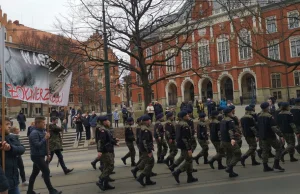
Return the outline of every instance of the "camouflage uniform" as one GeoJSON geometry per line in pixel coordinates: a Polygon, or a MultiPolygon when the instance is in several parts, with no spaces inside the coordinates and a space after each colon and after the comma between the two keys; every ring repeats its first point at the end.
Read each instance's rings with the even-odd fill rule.
{"type": "Polygon", "coordinates": [[[198,142],[202,149],[200,153],[195,157],[194,158],[194,159],[198,165],[199,163],[199,158],[203,156],[204,158],[204,164],[207,164],[208,160],[207,161],[208,153],[208,137],[206,123],[204,121],[200,121],[198,125],[197,126],[197,134],[198,142]]]}
{"type": "Polygon", "coordinates": [[[131,126],[127,124],[126,126],[125,124],[125,141],[127,146],[129,150],[129,152],[122,158],[121,158],[124,164],[126,165],[126,159],[130,157],[131,157],[131,165],[133,166],[137,165],[135,163],[135,157],[136,153],[135,149],[134,144],[133,142],[135,141],[134,132],[133,134],[132,126],[131,126]]]}
{"type": "Polygon", "coordinates": [[[162,124],[161,125],[161,121],[157,120],[154,127],[154,137],[156,141],[157,145],[157,153],[158,163],[162,163],[166,154],[167,154],[168,148],[168,146],[165,137],[165,130],[162,124]]]}
{"type": "MultiPolygon", "coordinates": [[[[296,105],[292,107],[291,110],[290,110],[293,115],[294,121],[294,123],[296,126],[297,131],[300,131],[300,105],[296,105]]],[[[298,135],[297,137],[297,141],[298,143],[296,147],[295,145],[295,148],[300,155],[300,135],[298,135]]]]}
{"type": "Polygon", "coordinates": [[[139,160],[140,160],[142,155],[139,147],[140,139],[141,126],[139,123],[136,128],[136,144],[138,148],[139,152],[139,160]]]}
{"type": "Polygon", "coordinates": [[[191,132],[191,136],[192,135],[190,142],[191,141],[192,150],[194,153],[195,148],[196,150],[197,144],[197,143],[195,135],[194,123],[192,118],[189,118],[191,119],[187,122],[190,128],[191,132]]]}
{"type": "Polygon", "coordinates": [[[170,161],[170,165],[172,165],[174,162],[175,156],[177,155],[178,151],[176,144],[175,138],[176,140],[176,134],[175,129],[174,122],[170,120],[166,120],[168,121],[165,124],[165,126],[166,134],[165,134],[168,145],[170,150],[169,151],[169,155],[166,162],[170,161]]]}
{"type": "Polygon", "coordinates": [[[240,148],[242,147],[242,132],[240,128],[240,124],[239,119],[235,116],[234,115],[231,119],[234,121],[235,125],[235,136],[237,144],[241,147],[240,148]]]}

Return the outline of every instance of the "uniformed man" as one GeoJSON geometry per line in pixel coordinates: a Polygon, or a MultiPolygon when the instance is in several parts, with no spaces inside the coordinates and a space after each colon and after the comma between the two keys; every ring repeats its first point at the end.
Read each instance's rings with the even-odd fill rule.
{"type": "Polygon", "coordinates": [[[257,132],[256,123],[254,118],[251,114],[251,113],[253,110],[250,106],[246,106],[245,109],[245,114],[241,119],[241,121],[242,131],[246,141],[249,146],[249,148],[247,152],[242,156],[241,160],[241,164],[245,167],[245,160],[250,156],[251,156],[252,164],[253,166],[260,165],[260,163],[256,161],[255,156],[256,153],[255,152],[257,148],[257,143],[258,139],[257,136],[258,136],[257,132]]]}
{"type": "Polygon", "coordinates": [[[156,182],[154,182],[149,178],[152,174],[152,170],[154,166],[154,159],[152,151],[154,150],[153,139],[153,137],[149,127],[151,123],[151,119],[149,115],[145,115],[140,119],[142,120],[140,138],[140,142],[139,146],[140,150],[142,153],[142,158],[140,164],[133,169],[131,171],[134,177],[138,176],[136,175],[139,170],[143,170],[142,172],[137,179],[138,182],[143,186],[156,184],[156,182]],[[144,182],[144,178],[146,178],[146,182],[144,182]]]}
{"type": "Polygon", "coordinates": [[[255,104],[251,104],[248,106],[252,108],[252,111],[250,111],[250,114],[254,119],[257,124],[257,115],[255,111],[255,104]]]}
{"type": "Polygon", "coordinates": [[[223,112],[223,108],[222,107],[218,107],[217,112],[218,110],[218,113],[217,120],[221,122],[221,121],[223,118],[224,117],[223,112]]]}
{"type": "Polygon", "coordinates": [[[164,117],[163,113],[161,113],[156,116],[156,122],[154,126],[154,137],[156,141],[157,145],[157,163],[163,163],[165,155],[167,154],[168,148],[167,143],[165,137],[165,131],[164,127],[161,122],[163,121],[163,117],[164,117]]]}
{"type": "Polygon", "coordinates": [[[196,162],[198,165],[199,163],[199,158],[203,156],[204,160],[204,164],[208,164],[208,158],[207,160],[208,154],[208,143],[209,145],[208,138],[208,132],[205,121],[206,114],[204,113],[200,113],[199,115],[199,119],[200,121],[197,126],[197,136],[198,142],[202,149],[198,155],[193,158],[196,162]]]}
{"type": "Polygon", "coordinates": [[[294,157],[295,149],[295,135],[298,136],[300,135],[300,130],[298,129],[297,128],[294,122],[293,114],[290,111],[289,103],[285,102],[284,101],[281,105],[281,111],[277,116],[277,124],[279,127],[287,144],[287,146],[284,150],[281,156],[281,159],[283,163],[284,161],[284,155],[288,153],[289,153],[291,162],[295,162],[299,160],[294,157]]]}
{"type": "Polygon", "coordinates": [[[242,145],[242,132],[240,128],[240,122],[237,116],[235,116],[235,106],[233,105],[231,105],[228,107],[232,109],[232,117],[231,117],[235,124],[235,129],[236,141],[237,143],[240,147],[241,149],[242,145]]]}
{"type": "Polygon", "coordinates": [[[167,120],[165,124],[165,128],[166,134],[165,132],[166,139],[168,143],[169,149],[169,155],[164,161],[164,163],[168,166],[172,165],[174,162],[175,156],[177,155],[178,151],[176,144],[176,135],[174,121],[174,116],[172,112],[170,112],[166,114],[166,116],[167,120]]]}
{"type": "Polygon", "coordinates": [[[138,119],[137,117],[136,124],[137,122],[136,133],[136,144],[139,151],[139,159],[137,163],[135,164],[138,165],[141,161],[141,156],[142,156],[141,152],[139,148],[140,139],[141,125],[141,117],[139,117],[138,119]]]}
{"type": "Polygon", "coordinates": [[[128,117],[127,120],[125,127],[125,141],[127,146],[129,150],[129,152],[123,157],[121,159],[123,162],[125,166],[126,164],[126,159],[130,157],[131,157],[131,167],[136,166],[135,159],[136,152],[135,150],[134,143],[135,139],[133,131],[133,127],[132,126],[134,122],[133,118],[132,117],[128,117]]]}
{"type": "Polygon", "coordinates": [[[223,147],[226,154],[227,161],[227,165],[226,172],[229,173],[229,177],[237,177],[238,175],[233,171],[233,167],[240,161],[241,156],[241,152],[240,147],[237,143],[238,138],[237,137],[235,133],[236,133],[236,129],[235,123],[233,119],[233,114],[232,109],[228,107],[223,110],[224,114],[224,118],[221,122],[220,124],[221,140],[221,147],[223,147]]]}
{"type": "Polygon", "coordinates": [[[264,169],[264,172],[272,171],[275,169],[280,171],[284,171],[284,169],[280,166],[279,162],[282,151],[282,148],[280,143],[276,136],[276,133],[284,141],[282,132],[279,130],[273,117],[269,112],[269,102],[265,102],[260,105],[260,106],[262,110],[258,117],[258,134],[259,138],[262,142],[262,157],[264,169]],[[268,164],[269,153],[272,147],[275,149],[276,153],[274,161],[273,169],[269,167],[268,164]]]}
{"type": "MultiPolygon", "coordinates": [[[[187,122],[190,120],[188,113],[184,111],[179,112],[179,117],[181,118],[179,122],[176,126],[176,137],[177,147],[182,150],[181,151],[181,157],[184,158],[185,162],[175,171],[172,174],[174,177],[177,183],[180,183],[179,178],[180,173],[184,172],[185,170],[187,173],[187,183],[190,183],[198,181],[198,179],[193,177],[192,174],[193,170],[192,147],[191,141],[192,137],[191,130],[187,122]]],[[[177,162],[176,160],[175,165],[177,162]]]]}
{"type": "MultiPolygon", "coordinates": [[[[191,140],[192,150],[194,153],[194,151],[197,147],[197,143],[195,135],[196,131],[194,128],[193,113],[193,109],[189,108],[188,107],[187,112],[189,116],[189,120],[187,122],[190,128],[192,137],[191,140]]],[[[193,169],[193,172],[197,172],[197,169],[193,169]]]]}
{"type": "Polygon", "coordinates": [[[218,163],[218,169],[221,170],[226,168],[226,167],[222,165],[222,157],[226,156],[225,155],[224,150],[221,146],[220,143],[220,121],[218,120],[219,114],[219,112],[217,111],[212,111],[211,121],[209,125],[210,133],[210,139],[215,148],[216,152],[216,155],[212,157],[212,159],[208,161],[208,163],[213,170],[214,168],[214,162],[217,161],[218,163]]]}
{"type": "MultiPolygon", "coordinates": [[[[294,123],[296,126],[297,130],[300,130],[300,118],[299,120],[300,116],[300,98],[296,98],[295,101],[295,107],[294,105],[291,109],[291,113],[293,114],[294,118],[294,123]]],[[[298,143],[296,147],[295,148],[300,155],[300,137],[298,134],[297,139],[298,143]]]]}
{"type": "Polygon", "coordinates": [[[102,173],[99,178],[99,181],[96,183],[99,188],[103,191],[112,189],[116,188],[109,184],[109,175],[113,172],[114,166],[114,145],[119,145],[117,141],[119,140],[117,139],[113,139],[110,133],[109,129],[110,125],[110,121],[109,121],[107,116],[101,116],[98,118],[101,124],[97,126],[99,131],[99,138],[97,143],[98,157],[99,159],[100,157],[103,164],[103,169],[102,173]]]}

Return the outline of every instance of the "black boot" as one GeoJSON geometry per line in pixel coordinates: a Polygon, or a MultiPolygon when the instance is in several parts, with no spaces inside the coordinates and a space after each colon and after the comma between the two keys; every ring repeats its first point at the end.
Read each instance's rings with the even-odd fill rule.
{"type": "Polygon", "coordinates": [[[170,160],[168,156],[167,158],[163,160],[163,164],[164,163],[168,166],[170,166],[170,160]]]}
{"type": "Polygon", "coordinates": [[[96,170],[96,164],[98,161],[97,157],[95,160],[91,162],[92,167],[96,170]]]}
{"type": "Polygon", "coordinates": [[[137,178],[137,172],[140,170],[136,167],[130,171],[132,172],[132,173],[135,179],[137,178]]]}
{"type": "Polygon", "coordinates": [[[244,168],[245,166],[245,160],[249,157],[244,155],[241,157],[241,163],[244,168]]]}
{"type": "Polygon", "coordinates": [[[97,181],[96,184],[102,191],[105,191],[105,188],[103,183],[103,179],[99,179],[98,183],[97,181]]]}
{"type": "Polygon", "coordinates": [[[198,179],[193,177],[192,174],[193,173],[188,173],[187,176],[187,183],[191,183],[199,181],[198,180],[198,179]]]}
{"type": "Polygon", "coordinates": [[[199,158],[202,156],[200,156],[193,157],[193,161],[194,159],[195,161],[199,166],[199,158]]]}
{"type": "Polygon", "coordinates": [[[214,163],[215,159],[213,157],[212,159],[208,161],[208,163],[212,169],[216,169],[214,167],[214,163]]]}
{"type": "Polygon", "coordinates": [[[174,170],[178,165],[176,165],[175,163],[169,167],[169,169],[172,173],[174,170]]]}
{"type": "Polygon", "coordinates": [[[109,177],[105,178],[103,182],[105,190],[110,190],[115,189],[115,187],[110,185],[108,179],[108,178],[109,177]]]}
{"type": "Polygon", "coordinates": [[[274,171],[274,169],[268,166],[268,163],[263,163],[263,168],[264,166],[263,171],[266,172],[274,171]]]}
{"type": "Polygon", "coordinates": [[[131,163],[131,167],[137,166],[138,165],[134,162],[136,161],[132,161],[131,163]]]}
{"type": "Polygon", "coordinates": [[[226,167],[222,165],[222,159],[218,160],[218,170],[222,170],[227,168],[226,167]]]}
{"type": "Polygon", "coordinates": [[[110,182],[115,182],[115,179],[112,179],[109,175],[107,179],[109,183],[110,182]]]}
{"type": "Polygon", "coordinates": [[[142,186],[145,186],[144,180],[145,176],[145,174],[141,173],[139,177],[138,176],[137,180],[142,186]]]}
{"type": "Polygon", "coordinates": [[[151,177],[157,176],[157,173],[151,172],[150,178],[151,177]]]}
{"type": "Polygon", "coordinates": [[[49,191],[49,194],[61,194],[62,192],[63,191],[58,191],[55,189],[51,189],[53,190],[49,191]]]}
{"type": "Polygon", "coordinates": [[[153,181],[150,179],[150,176],[146,176],[146,180],[145,184],[148,185],[154,185],[157,183],[153,181]]]}
{"type": "Polygon", "coordinates": [[[233,167],[230,174],[229,172],[229,177],[232,178],[237,177],[239,175],[233,171],[233,167]]]}
{"type": "Polygon", "coordinates": [[[126,165],[126,159],[128,158],[122,157],[121,159],[124,165],[126,165]]]}
{"type": "Polygon", "coordinates": [[[233,169],[233,167],[231,166],[227,166],[226,170],[224,170],[228,173],[232,173],[233,169]]]}
{"type": "Polygon", "coordinates": [[[157,161],[157,165],[158,164],[162,163],[161,158],[162,157],[158,157],[157,161]]]}
{"type": "Polygon", "coordinates": [[[64,171],[65,175],[69,174],[70,173],[75,169],[73,168],[71,169],[65,169],[64,171]]]}
{"type": "Polygon", "coordinates": [[[295,162],[299,160],[295,158],[294,159],[294,154],[290,154],[290,162],[295,162]]]}
{"type": "Polygon", "coordinates": [[[255,156],[251,156],[252,164],[252,166],[256,166],[262,164],[258,162],[257,162],[255,158],[255,156]]]}
{"type": "Polygon", "coordinates": [[[262,151],[263,150],[259,149],[255,151],[257,152],[259,158],[262,159],[262,151]]]}
{"type": "Polygon", "coordinates": [[[172,173],[172,174],[174,177],[177,183],[180,183],[179,176],[181,172],[180,168],[179,170],[178,168],[177,170],[172,173]]]}
{"type": "Polygon", "coordinates": [[[204,164],[208,164],[208,160],[207,156],[204,156],[204,164]]]}
{"type": "Polygon", "coordinates": [[[279,163],[279,160],[274,160],[274,162],[273,169],[276,170],[280,171],[281,172],[285,171],[286,170],[282,168],[279,163]]]}
{"type": "Polygon", "coordinates": [[[283,151],[281,154],[280,160],[282,161],[280,162],[285,162],[284,156],[288,153],[287,151],[283,151]]]}

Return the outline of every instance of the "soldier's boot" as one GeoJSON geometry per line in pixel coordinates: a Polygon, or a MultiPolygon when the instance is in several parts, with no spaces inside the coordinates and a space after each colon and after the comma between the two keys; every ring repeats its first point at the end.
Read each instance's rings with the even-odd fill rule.
{"type": "Polygon", "coordinates": [[[178,168],[177,170],[172,173],[172,174],[174,177],[177,183],[180,183],[179,176],[181,172],[180,168],[179,170],[178,168]]]}
{"type": "Polygon", "coordinates": [[[151,177],[157,176],[157,173],[151,172],[150,178],[151,177]]]}
{"type": "Polygon", "coordinates": [[[257,149],[256,151],[258,155],[259,158],[262,159],[262,150],[261,149],[257,149]]]}
{"type": "Polygon", "coordinates": [[[199,166],[199,160],[201,156],[200,156],[193,157],[193,161],[194,159],[195,161],[199,166]]]}
{"type": "Polygon", "coordinates": [[[187,183],[191,183],[199,181],[198,180],[198,179],[193,177],[192,174],[193,173],[188,173],[187,176],[187,183]]]}
{"type": "Polygon", "coordinates": [[[105,190],[110,190],[115,189],[115,187],[109,184],[108,177],[104,179],[103,183],[105,190]]]}
{"type": "Polygon", "coordinates": [[[252,166],[256,166],[262,164],[258,162],[257,162],[254,154],[253,156],[252,154],[251,158],[252,162],[252,166]]]}
{"type": "Polygon", "coordinates": [[[49,191],[49,194],[62,194],[62,191],[58,191],[55,189],[53,189],[49,191]]]}
{"type": "Polygon", "coordinates": [[[221,158],[219,161],[218,159],[218,170],[222,170],[227,168],[224,166],[223,167],[222,160],[221,158]]]}
{"type": "Polygon", "coordinates": [[[290,162],[295,162],[299,160],[294,157],[294,154],[290,154],[290,162]]]}
{"type": "Polygon", "coordinates": [[[233,168],[230,174],[229,172],[229,177],[232,178],[237,177],[239,175],[233,171],[233,168]]]}
{"type": "Polygon", "coordinates": [[[107,178],[108,182],[115,182],[115,179],[112,179],[109,175],[107,178]]]}
{"type": "Polygon", "coordinates": [[[98,161],[97,157],[96,159],[91,162],[92,167],[96,170],[96,164],[98,161]]]}
{"type": "Polygon", "coordinates": [[[281,154],[280,158],[281,162],[285,162],[284,156],[288,153],[287,151],[283,151],[281,154]]]}
{"type": "Polygon", "coordinates": [[[241,163],[244,168],[245,166],[245,160],[249,157],[245,155],[244,154],[241,158],[241,163]]]}
{"type": "Polygon", "coordinates": [[[161,157],[158,157],[157,162],[157,164],[163,163],[163,160],[162,162],[161,157]]]}
{"type": "Polygon", "coordinates": [[[139,177],[137,179],[138,182],[143,186],[147,185],[144,183],[145,174],[141,173],[139,177]]]}
{"type": "Polygon", "coordinates": [[[266,172],[274,171],[274,169],[268,166],[268,163],[263,163],[263,168],[264,166],[263,171],[266,172]]]}
{"type": "Polygon", "coordinates": [[[204,156],[204,164],[208,164],[208,160],[207,156],[204,156]]]}
{"type": "Polygon", "coordinates": [[[130,171],[132,172],[132,173],[135,179],[137,178],[137,172],[139,171],[138,167],[136,167],[130,171]]]}
{"type": "Polygon", "coordinates": [[[131,161],[131,167],[137,166],[138,165],[134,162],[136,161],[131,161]]]}
{"type": "Polygon", "coordinates": [[[273,169],[276,170],[280,171],[281,172],[285,171],[286,170],[282,168],[279,163],[279,160],[274,160],[274,162],[273,169]]]}
{"type": "Polygon", "coordinates": [[[126,161],[127,157],[125,156],[126,157],[122,157],[121,159],[124,165],[126,165],[126,161]]]}
{"type": "Polygon", "coordinates": [[[163,160],[163,164],[164,163],[168,166],[170,166],[170,158],[168,156],[167,158],[163,160]]]}
{"type": "Polygon", "coordinates": [[[153,181],[150,179],[150,176],[146,176],[146,180],[145,184],[148,185],[154,185],[157,183],[153,181]]]}
{"type": "Polygon", "coordinates": [[[178,165],[176,165],[175,163],[169,167],[169,169],[172,173],[174,170],[178,165]]]}
{"type": "Polygon", "coordinates": [[[99,179],[98,183],[97,181],[96,184],[102,191],[105,191],[106,190],[104,186],[103,179],[99,179]]]}
{"type": "Polygon", "coordinates": [[[71,169],[64,169],[64,171],[65,175],[66,175],[70,173],[75,169],[73,168],[71,169]]]}
{"type": "Polygon", "coordinates": [[[215,159],[213,157],[212,159],[208,161],[209,166],[213,169],[215,169],[214,166],[215,159]]]}
{"type": "Polygon", "coordinates": [[[275,156],[272,152],[271,150],[269,153],[269,158],[274,158],[275,156]]]}

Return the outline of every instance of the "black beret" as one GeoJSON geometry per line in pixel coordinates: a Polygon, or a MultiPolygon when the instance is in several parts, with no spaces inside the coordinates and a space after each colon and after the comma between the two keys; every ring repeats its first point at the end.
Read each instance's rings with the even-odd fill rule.
{"type": "Polygon", "coordinates": [[[151,119],[149,115],[148,115],[143,115],[141,120],[144,121],[152,120],[151,119]]]}
{"type": "Polygon", "coordinates": [[[108,120],[109,120],[107,116],[100,116],[99,115],[98,120],[102,122],[108,120]]]}
{"type": "Polygon", "coordinates": [[[204,113],[200,113],[199,116],[199,118],[205,118],[206,116],[206,114],[204,113]]]}
{"type": "Polygon", "coordinates": [[[168,112],[166,115],[167,118],[169,118],[173,116],[173,113],[172,112],[168,112]]]}
{"type": "Polygon", "coordinates": [[[219,112],[217,111],[212,111],[211,115],[212,113],[212,116],[218,116],[219,114],[219,112]]]}
{"type": "Polygon", "coordinates": [[[137,118],[137,122],[140,122],[142,117],[138,117],[140,118],[137,118]]]}
{"type": "Polygon", "coordinates": [[[283,102],[278,102],[278,107],[281,107],[283,102]]]}
{"type": "Polygon", "coordinates": [[[193,113],[193,110],[189,108],[186,110],[188,114],[193,113]]]}
{"type": "Polygon", "coordinates": [[[218,106],[217,111],[222,111],[223,109],[223,107],[219,107],[218,106]]]}
{"type": "Polygon", "coordinates": [[[245,109],[247,111],[253,111],[253,108],[249,106],[246,106],[245,109]]]}
{"type": "Polygon", "coordinates": [[[281,105],[281,107],[289,107],[289,103],[287,102],[282,102],[281,105]]]}
{"type": "Polygon", "coordinates": [[[260,107],[262,108],[260,109],[265,109],[269,107],[269,103],[267,102],[263,102],[264,103],[261,103],[260,107]]]}
{"type": "Polygon", "coordinates": [[[224,114],[228,114],[228,113],[232,112],[232,109],[228,107],[224,109],[223,112],[224,114]]]}
{"type": "Polygon", "coordinates": [[[182,111],[178,113],[178,117],[181,118],[182,118],[188,114],[186,111],[182,111]]]}
{"type": "Polygon", "coordinates": [[[255,104],[251,104],[249,105],[251,108],[255,108],[255,104]]]}
{"type": "Polygon", "coordinates": [[[163,113],[161,113],[156,116],[156,120],[158,120],[164,117],[163,113]]]}
{"type": "Polygon", "coordinates": [[[296,98],[295,101],[295,103],[300,103],[300,98],[296,98]]]}
{"type": "Polygon", "coordinates": [[[133,122],[135,120],[131,117],[128,117],[127,120],[127,122],[133,122]]]}
{"type": "Polygon", "coordinates": [[[230,105],[229,108],[232,108],[230,109],[235,110],[235,106],[234,105],[230,105]]]}

